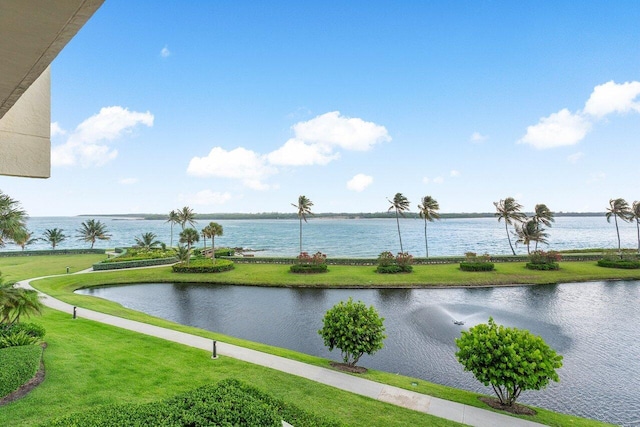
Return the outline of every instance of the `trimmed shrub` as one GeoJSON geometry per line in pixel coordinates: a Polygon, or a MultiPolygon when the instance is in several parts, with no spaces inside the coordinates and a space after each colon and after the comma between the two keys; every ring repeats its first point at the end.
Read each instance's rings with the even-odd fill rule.
{"type": "Polygon", "coordinates": [[[144,425],[163,426],[185,426],[200,427],[218,425],[222,426],[281,427],[283,420],[297,427],[339,427],[340,423],[307,412],[294,405],[278,399],[251,386],[233,379],[227,379],[215,385],[204,386],[161,402],[136,405],[110,405],[63,417],[44,424],[49,427],[96,425],[140,426],[144,425]]]}
{"type": "Polygon", "coordinates": [[[128,248],[124,254],[103,261],[100,263],[113,263],[133,261],[155,259],[175,258],[175,250],[150,249],[132,248],[128,248]]]}
{"type": "Polygon", "coordinates": [[[598,266],[609,268],[630,269],[640,269],[640,261],[619,259],[617,260],[602,259],[597,262],[598,266]]]}
{"type": "Polygon", "coordinates": [[[320,265],[307,265],[295,264],[290,267],[290,272],[298,274],[306,274],[327,273],[328,269],[326,264],[320,265]]]}
{"type": "Polygon", "coordinates": [[[464,261],[460,263],[460,270],[465,271],[475,272],[490,271],[494,271],[495,267],[494,263],[483,261],[464,261]]]}
{"type": "Polygon", "coordinates": [[[176,257],[172,257],[170,258],[142,259],[130,261],[123,261],[104,263],[98,263],[93,265],[93,270],[98,271],[132,268],[153,266],[158,265],[163,265],[172,264],[178,261],[176,257]]]}
{"type": "Polygon", "coordinates": [[[24,346],[11,347],[0,349],[0,358],[2,369],[0,369],[0,397],[4,397],[16,390],[35,376],[39,368],[42,352],[42,348],[35,345],[28,345],[24,346]]]}
{"type": "Polygon", "coordinates": [[[300,274],[307,274],[324,273],[328,271],[326,261],[326,255],[320,252],[318,252],[311,256],[306,252],[302,252],[296,259],[296,263],[290,267],[290,272],[300,274]]]}
{"type": "Polygon", "coordinates": [[[527,269],[544,271],[559,270],[560,266],[559,267],[559,263],[551,262],[553,263],[534,263],[530,262],[525,265],[527,269]]]}
{"type": "Polygon", "coordinates": [[[189,266],[184,262],[176,264],[172,266],[173,272],[178,273],[218,273],[234,269],[234,264],[232,261],[224,259],[216,259],[214,265],[211,259],[207,258],[197,258],[190,261],[189,266]]]}
{"type": "Polygon", "coordinates": [[[394,257],[392,253],[386,250],[379,255],[377,261],[378,265],[376,269],[376,273],[385,274],[408,273],[413,272],[413,256],[406,252],[400,252],[394,257]]]}

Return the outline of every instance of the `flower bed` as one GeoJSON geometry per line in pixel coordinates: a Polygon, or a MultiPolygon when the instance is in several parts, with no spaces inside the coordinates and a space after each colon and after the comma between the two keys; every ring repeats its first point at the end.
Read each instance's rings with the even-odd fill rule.
{"type": "Polygon", "coordinates": [[[311,256],[306,252],[302,252],[296,259],[296,263],[290,267],[290,272],[297,274],[312,274],[325,273],[328,271],[326,261],[326,255],[319,252],[311,256]]]}

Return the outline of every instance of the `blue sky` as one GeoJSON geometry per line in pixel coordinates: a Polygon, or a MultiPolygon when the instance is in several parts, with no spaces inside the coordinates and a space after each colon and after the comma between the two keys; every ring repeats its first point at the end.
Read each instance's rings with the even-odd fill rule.
{"type": "Polygon", "coordinates": [[[361,1],[197,2],[108,0],[52,63],[52,171],[49,180],[0,177],[0,189],[19,201],[31,216],[119,213],[165,213],[188,204],[198,213],[229,212],[291,212],[300,193],[314,201],[314,212],[365,212],[386,210],[397,191],[408,197],[414,210],[423,196],[430,195],[440,202],[441,212],[492,212],[494,202],[511,195],[530,211],[536,203],[546,203],[553,211],[604,211],[610,198],[640,199],[640,30],[640,2],[550,1],[521,2],[481,1],[361,1]]]}

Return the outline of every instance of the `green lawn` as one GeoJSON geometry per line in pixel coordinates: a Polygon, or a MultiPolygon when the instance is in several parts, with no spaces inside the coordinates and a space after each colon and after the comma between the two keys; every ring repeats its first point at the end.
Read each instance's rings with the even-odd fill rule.
{"type": "MultiPolygon", "coordinates": [[[[48,310],[43,318],[50,347],[46,350],[47,380],[24,400],[0,410],[0,425],[24,419],[24,425],[30,425],[40,417],[61,414],[99,404],[122,402],[144,402],[169,396],[213,380],[232,376],[258,386],[280,398],[291,399],[299,405],[322,415],[331,415],[350,425],[456,425],[451,423],[346,393],[302,379],[226,358],[212,362],[204,352],[79,319],[72,321],[69,315],[48,310]]],[[[103,284],[153,282],[194,282],[278,285],[337,286],[341,285],[360,286],[370,283],[377,286],[474,285],[525,283],[541,283],[619,278],[634,279],[640,275],[629,271],[599,268],[592,262],[579,263],[562,263],[560,272],[541,272],[525,270],[523,263],[498,264],[496,273],[467,273],[459,271],[455,265],[417,266],[414,274],[392,276],[375,274],[372,267],[331,266],[329,274],[293,276],[285,265],[237,265],[235,270],[225,273],[200,275],[172,273],[170,267],[64,276],[37,281],[33,284],[42,291],[72,304],[256,349],[321,366],[328,366],[327,360],[287,350],[250,342],[172,323],[130,310],[112,302],[72,293],[75,289],[103,284]]],[[[384,383],[475,406],[487,408],[477,400],[477,394],[384,372],[370,371],[365,377],[384,383]]],[[[605,424],[540,409],[535,421],[550,425],[600,426],[605,424]]],[[[29,262],[6,264],[7,259],[0,258],[0,270],[9,273],[13,280],[52,273],[41,267],[35,275],[29,262]]],[[[75,265],[80,270],[96,261],[95,256],[81,255],[47,261],[51,270],[56,273],[71,262],[71,258],[82,257],[75,265]]],[[[38,257],[30,257],[32,262],[41,263],[38,257]]]]}

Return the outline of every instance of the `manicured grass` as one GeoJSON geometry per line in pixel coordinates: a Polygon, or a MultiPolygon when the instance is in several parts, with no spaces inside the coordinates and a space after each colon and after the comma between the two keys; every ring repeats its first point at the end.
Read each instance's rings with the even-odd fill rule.
{"type": "Polygon", "coordinates": [[[351,426],[399,426],[416,425],[455,426],[459,424],[362,397],[284,373],[225,357],[212,361],[210,353],[83,319],[72,320],[67,314],[47,309],[41,320],[48,332],[46,338],[49,346],[45,351],[46,381],[22,399],[0,409],[0,425],[31,426],[51,418],[64,415],[98,405],[121,403],[143,403],[155,401],[227,378],[235,378],[248,383],[264,391],[316,414],[333,418],[351,426]]]}
{"type": "Polygon", "coordinates": [[[70,273],[74,273],[90,267],[95,263],[106,259],[108,255],[98,254],[83,254],[79,255],[48,255],[26,256],[0,257],[0,271],[4,279],[11,282],[29,278],[39,277],[47,275],[66,273],[66,267],[70,267],[70,273]]]}

